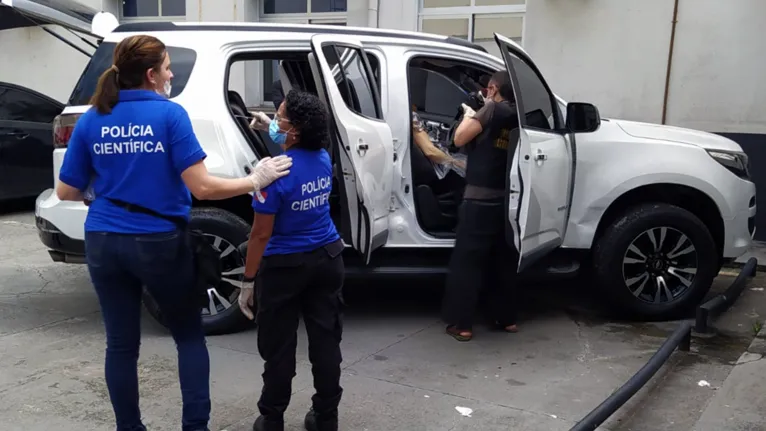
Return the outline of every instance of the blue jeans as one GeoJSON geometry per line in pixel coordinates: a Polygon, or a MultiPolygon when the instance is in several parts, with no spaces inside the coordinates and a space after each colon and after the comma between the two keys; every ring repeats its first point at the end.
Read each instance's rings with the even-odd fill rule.
{"type": "Polygon", "coordinates": [[[193,297],[194,272],[192,254],[184,235],[179,231],[158,234],[130,235],[87,231],[85,241],[88,267],[100,304],[106,331],[106,343],[105,376],[116,419],[117,430],[144,430],[139,405],[137,362],[139,357],[142,286],[153,296],[177,345],[179,374],[183,403],[183,431],[206,430],[211,408],[209,392],[209,358],[202,326],[200,310],[193,297]]]}

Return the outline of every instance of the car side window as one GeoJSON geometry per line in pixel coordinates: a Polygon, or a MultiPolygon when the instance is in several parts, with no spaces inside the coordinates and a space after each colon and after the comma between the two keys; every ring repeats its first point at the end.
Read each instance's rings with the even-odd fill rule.
{"type": "Polygon", "coordinates": [[[0,120],[5,121],[21,121],[43,123],[52,123],[54,118],[61,113],[61,107],[28,91],[13,87],[4,86],[0,85],[0,120]]]}
{"type": "Polygon", "coordinates": [[[426,111],[445,116],[455,116],[457,112],[457,107],[468,100],[468,94],[454,82],[448,78],[438,73],[432,71],[428,71],[428,77],[426,85],[426,92],[425,103],[426,111]]]}
{"type": "Polygon", "coordinates": [[[378,98],[376,92],[375,80],[367,66],[360,49],[328,45],[323,47],[323,53],[332,71],[334,79],[348,108],[361,115],[369,118],[382,119],[378,98]]]}
{"type": "Polygon", "coordinates": [[[548,90],[545,84],[535,70],[525,62],[513,55],[510,55],[520,88],[520,94],[526,118],[527,125],[535,128],[547,130],[557,130],[556,118],[560,116],[557,105],[554,102],[553,96],[548,90]]]}

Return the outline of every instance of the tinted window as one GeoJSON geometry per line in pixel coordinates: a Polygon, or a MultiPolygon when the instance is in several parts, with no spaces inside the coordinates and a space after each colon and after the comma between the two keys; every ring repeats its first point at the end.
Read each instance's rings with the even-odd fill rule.
{"type": "MultiPolygon", "coordinates": [[[[86,67],[77,84],[69,100],[69,105],[87,105],[90,99],[95,91],[100,75],[112,65],[113,55],[113,51],[116,45],[115,43],[102,43],[86,67]]],[[[196,52],[190,49],[174,47],[168,47],[168,51],[171,61],[171,69],[174,75],[172,82],[172,89],[171,98],[180,95],[185,87],[192,72],[196,59],[196,52]]]]}
{"type": "Polygon", "coordinates": [[[267,14],[294,13],[306,13],[308,9],[308,0],[264,0],[264,13],[267,14]]]}
{"type": "MultiPolygon", "coordinates": [[[[347,12],[347,0],[311,0],[311,12],[315,13],[322,12],[347,12]]],[[[281,2],[285,0],[280,0],[281,2]]]]}
{"type": "Polygon", "coordinates": [[[519,83],[522,103],[524,108],[528,126],[544,129],[552,130],[556,129],[555,119],[553,113],[556,108],[552,101],[552,96],[546,88],[542,80],[530,66],[515,56],[511,55],[513,66],[519,83]]]}
{"type": "Polygon", "coordinates": [[[54,117],[61,114],[62,107],[30,92],[15,88],[0,86],[0,120],[11,121],[23,121],[43,123],[52,123],[54,117]]]}
{"type": "Polygon", "coordinates": [[[467,100],[467,93],[454,82],[450,79],[441,74],[429,70],[412,67],[414,68],[410,68],[409,84],[412,101],[419,111],[442,116],[453,117],[457,114],[458,107],[467,100]]]}
{"type": "Polygon", "coordinates": [[[323,48],[323,52],[333,73],[336,82],[346,104],[350,109],[361,115],[371,118],[382,119],[376,98],[372,75],[365,66],[361,51],[357,49],[328,45],[323,48]]]}
{"type": "Polygon", "coordinates": [[[146,17],[159,16],[159,2],[156,0],[123,0],[122,4],[123,6],[122,17],[146,17]]]}

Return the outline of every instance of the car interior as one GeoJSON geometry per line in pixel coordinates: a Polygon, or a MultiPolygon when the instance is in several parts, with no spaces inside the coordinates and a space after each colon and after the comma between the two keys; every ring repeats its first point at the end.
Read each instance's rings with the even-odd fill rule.
{"type": "MultiPolygon", "coordinates": [[[[454,61],[417,57],[410,62],[408,73],[410,104],[424,122],[431,141],[438,142],[452,154],[461,151],[450,143],[461,116],[461,104],[467,102],[471,94],[485,87],[490,75],[489,71],[483,70],[454,61]]],[[[423,230],[436,237],[454,237],[457,224],[457,211],[465,182],[463,178],[452,170],[440,179],[432,164],[411,137],[410,141],[412,174],[416,215],[423,230]]],[[[262,60],[266,59],[278,61],[278,73],[285,95],[291,88],[318,94],[306,52],[291,52],[279,53],[271,52],[266,55],[245,55],[234,59],[229,67],[239,61],[262,60]]],[[[278,155],[282,150],[268,138],[268,132],[254,131],[248,126],[253,117],[242,97],[237,91],[227,88],[226,92],[231,114],[256,154],[278,155]]],[[[331,214],[337,226],[341,231],[341,198],[338,185],[339,177],[333,174],[333,190],[330,197],[331,214]]],[[[346,80],[351,91],[341,93],[349,106],[359,106],[353,82],[346,80]]],[[[377,79],[378,69],[374,56],[368,56],[374,74],[377,79]]],[[[337,172],[335,156],[332,152],[335,173],[337,172]]]]}
{"type": "MultiPolygon", "coordinates": [[[[291,89],[299,89],[313,94],[317,94],[315,82],[309,65],[307,53],[303,52],[271,52],[266,55],[244,55],[236,58],[230,63],[229,68],[238,62],[260,60],[271,60],[278,61],[278,70],[283,92],[286,94],[291,89]]],[[[231,114],[236,121],[238,126],[256,153],[260,155],[276,156],[282,153],[282,149],[270,139],[268,131],[256,131],[249,127],[252,117],[250,110],[239,93],[227,86],[226,92],[231,114]]],[[[331,216],[339,231],[341,231],[341,199],[336,171],[335,159],[333,162],[333,185],[330,197],[331,216]]],[[[254,108],[260,110],[269,111],[262,108],[254,108]]],[[[331,155],[334,159],[334,154],[330,151],[331,155]]]]}
{"type": "MultiPolygon", "coordinates": [[[[409,62],[408,73],[410,105],[424,123],[431,141],[452,154],[463,152],[452,144],[452,138],[462,116],[461,104],[468,102],[471,96],[485,87],[491,74],[486,71],[454,61],[422,57],[416,57],[409,62]]],[[[465,179],[453,171],[449,171],[443,178],[439,178],[432,163],[411,137],[411,163],[416,213],[422,229],[432,235],[439,237],[454,237],[457,224],[457,211],[465,184],[465,179]]]]}

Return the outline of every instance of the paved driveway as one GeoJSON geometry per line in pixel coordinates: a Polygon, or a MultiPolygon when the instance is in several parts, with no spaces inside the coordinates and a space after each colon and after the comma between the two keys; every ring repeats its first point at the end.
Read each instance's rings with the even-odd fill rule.
{"type": "MultiPolygon", "coordinates": [[[[675,324],[618,323],[601,317],[602,310],[578,283],[529,287],[524,297],[524,320],[517,335],[498,333],[477,328],[473,342],[459,344],[444,334],[438,318],[439,281],[400,281],[351,285],[347,297],[349,304],[343,344],[344,357],[342,422],[344,430],[566,430],[633,374],[656,349],[675,324]]],[[[104,336],[98,306],[84,267],[52,263],[37,238],[30,212],[0,214],[0,422],[5,430],[110,430],[112,414],[103,377],[104,336]]],[[[603,429],[618,430],[690,430],[715,390],[727,376],[735,360],[752,339],[751,323],[763,310],[763,292],[750,289],[726,323],[726,333],[714,341],[696,345],[694,354],[677,354],[666,369],[603,429]],[[699,380],[709,381],[711,387],[698,387],[699,380]]],[[[255,331],[208,338],[212,366],[213,430],[249,430],[255,415],[262,363],[257,353],[255,331]]],[[[140,363],[142,410],[150,430],[179,430],[180,398],[176,374],[175,348],[169,335],[146,316],[140,363]]],[[[304,333],[299,340],[297,374],[293,386],[294,395],[287,417],[288,429],[299,430],[313,391],[304,333]]],[[[720,286],[732,280],[723,275],[720,286]]]]}

